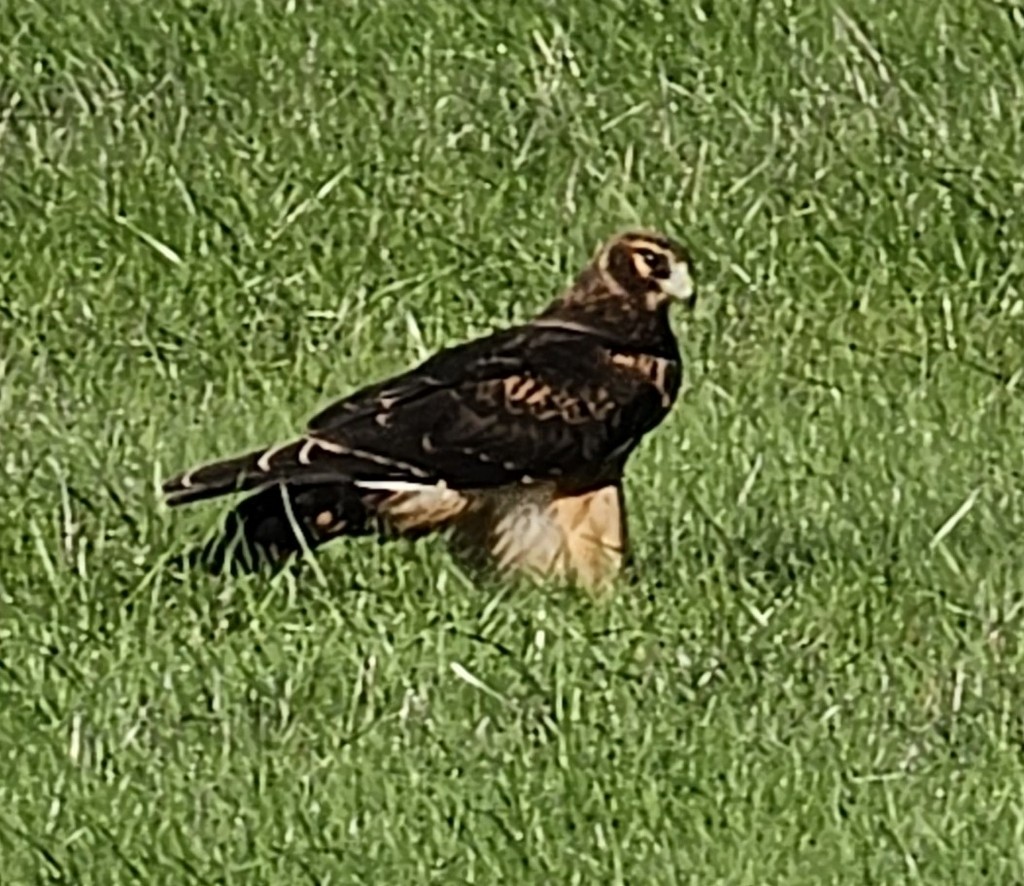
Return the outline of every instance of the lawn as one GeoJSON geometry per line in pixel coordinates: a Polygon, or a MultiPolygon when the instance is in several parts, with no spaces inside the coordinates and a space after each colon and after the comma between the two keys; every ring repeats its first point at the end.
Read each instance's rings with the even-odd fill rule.
{"type": "Polygon", "coordinates": [[[444,0],[9,2],[0,16],[0,874],[5,884],[691,883],[695,884],[1024,883],[1024,240],[1024,8],[1007,0],[832,0],[543,2],[485,5],[444,0]],[[627,483],[637,564],[609,602],[595,605],[573,589],[473,583],[435,542],[335,544],[306,569],[234,580],[181,572],[168,563],[221,519],[218,503],[169,513],[158,498],[159,480],[199,460],[284,437],[332,398],[461,339],[530,315],[556,293],[606,234],[636,222],[664,228],[692,247],[703,297],[695,316],[676,318],[688,369],[681,403],[632,458],[627,483]]]}

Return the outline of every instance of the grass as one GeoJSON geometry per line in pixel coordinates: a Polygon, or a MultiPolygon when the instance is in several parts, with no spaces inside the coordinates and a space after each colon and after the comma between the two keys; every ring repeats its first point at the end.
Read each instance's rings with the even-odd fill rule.
{"type": "Polygon", "coordinates": [[[1024,177],[1024,11],[1003,0],[687,3],[526,1],[495,10],[449,1],[95,3],[49,0],[0,15],[0,645],[0,850],[6,883],[630,883],[635,884],[1024,883],[1024,544],[1024,177]],[[158,479],[197,460],[288,434],[328,400],[445,345],[530,314],[557,291],[603,235],[633,221],[665,227],[693,246],[704,298],[697,316],[680,324],[689,373],[683,402],[635,456],[627,479],[639,572],[604,606],[563,589],[471,587],[434,543],[336,545],[300,575],[232,580],[172,573],[164,563],[220,519],[216,505],[168,514],[156,495],[158,479]]]}

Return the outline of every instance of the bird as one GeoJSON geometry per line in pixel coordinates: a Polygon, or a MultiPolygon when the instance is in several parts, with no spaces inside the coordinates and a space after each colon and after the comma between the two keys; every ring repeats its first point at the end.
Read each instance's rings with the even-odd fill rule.
{"type": "Polygon", "coordinates": [[[381,541],[440,533],[463,562],[504,575],[525,574],[541,580],[564,580],[596,593],[611,586],[631,554],[623,481],[627,462],[641,440],[665,419],[679,396],[684,373],[679,345],[670,322],[670,307],[677,303],[692,311],[698,299],[689,249],[656,229],[637,227],[607,237],[571,282],[532,318],[444,348],[408,370],[365,385],[321,409],[293,439],[207,463],[175,475],[161,485],[166,503],[172,507],[248,492],[228,514],[221,533],[204,547],[198,560],[212,572],[251,572],[284,564],[335,539],[373,535],[381,541]]]}

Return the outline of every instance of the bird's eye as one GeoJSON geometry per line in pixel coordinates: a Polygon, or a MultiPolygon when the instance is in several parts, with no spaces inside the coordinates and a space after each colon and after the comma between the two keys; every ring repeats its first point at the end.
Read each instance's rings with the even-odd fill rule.
{"type": "Polygon", "coordinates": [[[657,277],[667,277],[670,271],[668,261],[665,255],[648,249],[640,249],[637,254],[647,266],[652,276],[657,277]]]}

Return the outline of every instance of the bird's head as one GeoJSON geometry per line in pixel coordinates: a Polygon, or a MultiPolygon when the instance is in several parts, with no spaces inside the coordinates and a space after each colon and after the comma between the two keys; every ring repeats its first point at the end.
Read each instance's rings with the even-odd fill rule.
{"type": "Polygon", "coordinates": [[[681,303],[692,310],[696,304],[696,292],[692,274],[692,261],[686,248],[676,241],[654,230],[632,229],[609,238],[598,248],[591,261],[581,270],[572,284],[532,321],[541,325],[600,330],[618,337],[635,341],[663,342],[672,336],[667,320],[667,310],[672,303],[681,303]]]}
{"type": "Polygon", "coordinates": [[[692,310],[696,303],[696,291],[692,274],[692,261],[686,249],[676,241],[658,232],[649,230],[630,230],[610,238],[598,250],[593,265],[609,283],[614,283],[629,295],[643,297],[648,307],[653,308],[668,302],[680,302],[692,310]]]}

